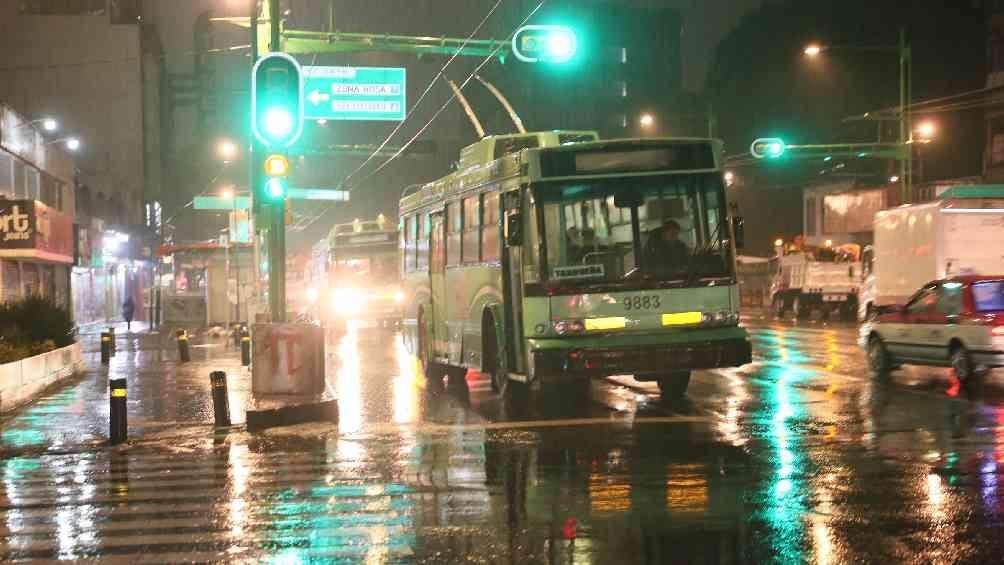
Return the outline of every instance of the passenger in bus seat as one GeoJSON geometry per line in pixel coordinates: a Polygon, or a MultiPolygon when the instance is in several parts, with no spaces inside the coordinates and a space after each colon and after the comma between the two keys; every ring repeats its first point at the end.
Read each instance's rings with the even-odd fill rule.
{"type": "Polygon", "coordinates": [[[644,248],[644,268],[649,274],[662,275],[679,271],[688,265],[691,252],[689,248],[680,238],[680,225],[674,220],[665,220],[661,227],[651,231],[644,248]]]}

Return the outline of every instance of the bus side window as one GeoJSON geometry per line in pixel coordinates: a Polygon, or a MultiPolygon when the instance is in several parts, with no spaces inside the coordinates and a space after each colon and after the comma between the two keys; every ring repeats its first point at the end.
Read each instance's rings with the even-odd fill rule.
{"type": "Polygon", "coordinates": [[[416,266],[416,270],[422,272],[427,272],[429,267],[430,254],[429,237],[431,227],[429,213],[423,212],[416,217],[417,223],[416,266]]]}
{"type": "Polygon", "coordinates": [[[487,262],[494,262],[500,259],[499,241],[500,226],[499,221],[499,192],[488,192],[483,195],[482,214],[481,246],[482,248],[482,261],[487,262]]]}
{"type": "Polygon", "coordinates": [[[459,265],[461,261],[461,253],[462,205],[461,201],[455,201],[448,204],[446,208],[447,212],[446,217],[447,223],[446,252],[446,264],[449,266],[459,265]]]}
{"type": "Polygon", "coordinates": [[[468,197],[463,200],[463,226],[462,261],[466,264],[476,263],[480,260],[479,249],[480,216],[479,195],[468,197]]]}
{"type": "Polygon", "coordinates": [[[404,262],[403,266],[404,272],[412,272],[415,267],[415,254],[416,240],[415,235],[416,219],[413,215],[405,218],[403,234],[402,233],[404,262]]]}

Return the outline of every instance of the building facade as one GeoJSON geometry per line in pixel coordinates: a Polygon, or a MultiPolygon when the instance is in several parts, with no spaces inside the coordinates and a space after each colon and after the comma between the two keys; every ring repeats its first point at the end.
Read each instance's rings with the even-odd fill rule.
{"type": "Polygon", "coordinates": [[[160,96],[163,58],[156,32],[140,20],[140,0],[9,0],[0,3],[0,91],[0,99],[30,119],[53,116],[59,123],[60,135],[80,138],[81,146],[75,158],[80,186],[86,188],[82,204],[89,214],[113,224],[130,226],[143,224],[145,203],[158,200],[161,189],[160,96]]]}
{"type": "Polygon", "coordinates": [[[65,306],[70,306],[70,274],[74,261],[74,162],[58,145],[47,141],[35,124],[8,106],[0,104],[0,302],[31,295],[44,295],[65,306]]]}

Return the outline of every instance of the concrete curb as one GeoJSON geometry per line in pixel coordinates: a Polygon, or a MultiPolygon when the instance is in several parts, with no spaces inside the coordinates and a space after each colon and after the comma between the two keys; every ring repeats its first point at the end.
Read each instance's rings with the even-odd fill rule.
{"type": "Polygon", "coordinates": [[[248,433],[254,433],[268,428],[293,425],[314,422],[328,422],[337,423],[339,419],[337,400],[331,400],[314,403],[302,404],[267,410],[247,410],[246,415],[246,425],[248,433]]]}

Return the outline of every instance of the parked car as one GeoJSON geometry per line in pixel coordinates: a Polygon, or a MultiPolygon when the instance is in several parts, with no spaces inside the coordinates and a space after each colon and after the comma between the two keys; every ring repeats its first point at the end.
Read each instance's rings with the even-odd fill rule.
{"type": "Polygon", "coordinates": [[[903,364],[912,364],[951,367],[962,381],[984,374],[991,368],[1004,366],[1004,276],[960,276],[927,283],[905,304],[882,308],[876,318],[862,326],[860,344],[867,348],[869,365],[875,375],[885,374],[903,364]]]}

